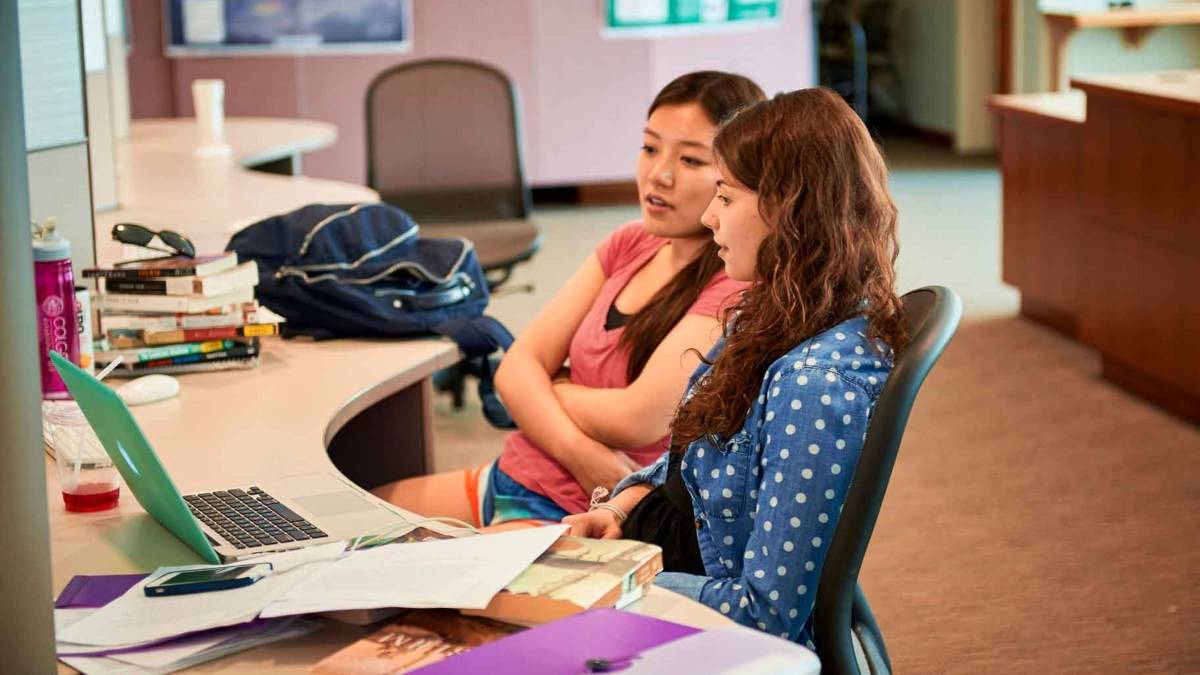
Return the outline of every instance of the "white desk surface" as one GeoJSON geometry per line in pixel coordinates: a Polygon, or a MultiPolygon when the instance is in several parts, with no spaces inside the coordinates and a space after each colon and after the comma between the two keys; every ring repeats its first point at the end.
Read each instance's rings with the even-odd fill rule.
{"type": "MultiPolygon", "coordinates": [[[[400,341],[340,340],[315,343],[267,338],[260,367],[252,370],[183,375],[179,398],[131,409],[182,492],[250,484],[257,478],[315,471],[336,471],[325,449],[335,433],[350,419],[379,400],[428,378],[436,370],[456,362],[459,353],[451,342],[441,339],[400,341]]],[[[127,221],[180,231],[194,240],[199,251],[220,251],[234,227],[313,202],[357,202],[379,198],[370,188],[331,181],[253,172],[243,166],[326,146],[337,137],[332,125],[296,120],[232,118],[226,121],[230,153],[222,157],[195,157],[195,124],[189,119],[134,121],[129,140],[117,148],[122,207],[96,216],[98,259],[103,265],[120,257],[120,247],[110,242],[112,224],[127,221]]],[[[54,463],[47,461],[47,485],[55,592],[74,575],[148,571],[160,565],[199,561],[194,553],[150,518],[123,487],[119,508],[102,514],[68,514],[63,508],[54,463]]],[[[200,666],[195,672],[306,672],[312,664],[370,630],[333,624],[308,638],[271,645],[200,666]]],[[[727,625],[729,620],[709,608],[656,587],[631,610],[701,627],[727,625]]]]}
{"type": "Polygon", "coordinates": [[[257,118],[227,118],[224,131],[230,150],[226,155],[196,156],[200,143],[195,123],[191,118],[134,120],[128,140],[117,145],[117,177],[120,208],[96,214],[97,258],[102,264],[121,258],[120,246],[111,241],[111,227],[118,222],[135,222],[157,229],[173,229],[191,238],[200,252],[222,251],[232,232],[240,226],[314,202],[347,203],[378,200],[378,194],[368,187],[321,179],[256,172],[244,167],[325,147],[336,141],[336,128],[328,123],[289,119],[257,118]]]}
{"type": "Polygon", "coordinates": [[[993,95],[988,98],[988,105],[993,111],[1006,114],[1010,113],[1023,114],[1081,124],[1086,121],[1086,97],[1082,91],[1073,90],[1071,91],[1021,94],[993,95]]]}

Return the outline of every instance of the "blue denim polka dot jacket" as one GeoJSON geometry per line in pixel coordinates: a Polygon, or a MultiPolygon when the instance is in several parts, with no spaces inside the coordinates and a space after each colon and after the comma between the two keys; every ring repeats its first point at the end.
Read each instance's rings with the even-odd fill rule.
{"type": "MultiPolygon", "coordinates": [[[[865,436],[869,418],[892,365],[891,350],[866,338],[866,320],[856,316],[798,345],[770,365],[742,429],[727,439],[701,438],[688,447],[681,463],[682,476],[692,499],[700,551],[706,576],[664,571],[655,583],[695,599],[740,623],[811,645],[810,619],[818,579],[865,436]]],[[[663,484],[667,474],[667,455],[621,482],[615,492],[635,483],[663,484]]],[[[709,370],[703,363],[691,377],[692,385],[709,370]]],[[[723,340],[710,352],[709,361],[723,348],[723,340]]]]}

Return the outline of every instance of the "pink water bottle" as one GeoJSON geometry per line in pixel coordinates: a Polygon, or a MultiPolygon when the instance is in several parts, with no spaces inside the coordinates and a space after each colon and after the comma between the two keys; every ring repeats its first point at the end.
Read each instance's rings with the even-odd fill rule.
{"type": "Polygon", "coordinates": [[[57,236],[53,218],[34,228],[34,267],[37,307],[37,323],[41,363],[43,399],[71,399],[66,386],[49,360],[50,351],[56,351],[75,363],[79,363],[79,344],[75,302],[75,290],[69,242],[57,236]]]}

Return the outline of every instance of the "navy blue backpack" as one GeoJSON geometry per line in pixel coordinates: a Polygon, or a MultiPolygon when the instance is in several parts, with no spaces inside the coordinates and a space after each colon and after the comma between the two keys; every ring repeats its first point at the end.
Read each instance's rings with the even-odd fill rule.
{"type": "MultiPolygon", "coordinates": [[[[486,357],[498,349],[507,349],[514,338],[497,320],[482,315],[489,301],[488,287],[472,243],[464,238],[420,238],[418,224],[403,210],[382,202],[340,205],[314,204],[251,224],[233,235],[225,250],[237,252],[239,261],[256,261],[260,278],[255,294],[260,303],[287,319],[280,330],[286,338],[304,334],[319,339],[339,337],[412,337],[439,334],[452,338],[467,357],[464,370],[481,378],[481,394],[490,393],[495,362],[486,357]]],[[[485,395],[485,414],[492,415],[485,395]]]]}

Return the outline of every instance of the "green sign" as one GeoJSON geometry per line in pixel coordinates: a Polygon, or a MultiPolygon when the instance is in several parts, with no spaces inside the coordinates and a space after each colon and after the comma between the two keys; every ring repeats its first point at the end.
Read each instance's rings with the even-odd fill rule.
{"type": "Polygon", "coordinates": [[[779,18],[782,0],[606,0],[606,20],[608,29],[684,28],[735,24],[739,22],[771,20],[779,18]]]}

